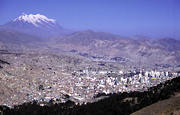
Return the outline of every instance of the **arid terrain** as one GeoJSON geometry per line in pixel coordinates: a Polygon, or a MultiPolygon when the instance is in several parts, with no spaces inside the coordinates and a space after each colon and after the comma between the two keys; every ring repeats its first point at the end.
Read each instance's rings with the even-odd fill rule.
{"type": "Polygon", "coordinates": [[[136,112],[131,114],[132,115],[179,115],[180,113],[180,93],[176,93],[178,94],[175,94],[175,96],[173,96],[169,99],[168,99],[161,101],[158,102],[144,108],[136,112]]]}
{"type": "MultiPolygon", "coordinates": [[[[99,32],[91,30],[73,31],[63,28],[54,20],[39,14],[34,15],[32,14],[22,14],[22,15],[7,23],[0,26],[0,105],[12,108],[19,105],[36,101],[42,107],[46,106],[46,103],[53,102],[53,104],[65,104],[72,101],[76,105],[83,105],[89,103],[98,102],[109,97],[109,95],[119,93],[123,95],[127,93],[149,91],[149,88],[154,87],[169,80],[177,78],[180,74],[180,40],[169,37],[156,39],[152,39],[145,36],[122,36],[106,32],[99,32]]],[[[162,101],[141,110],[133,114],[139,114],[143,112],[151,114],[161,114],[161,108],[167,108],[162,112],[167,113],[172,111],[174,115],[180,111],[176,111],[179,107],[173,103],[179,100],[179,96],[177,96],[170,99],[162,101]],[[149,113],[148,110],[155,110],[149,113]]],[[[127,105],[126,100],[123,104],[127,105]]]]}

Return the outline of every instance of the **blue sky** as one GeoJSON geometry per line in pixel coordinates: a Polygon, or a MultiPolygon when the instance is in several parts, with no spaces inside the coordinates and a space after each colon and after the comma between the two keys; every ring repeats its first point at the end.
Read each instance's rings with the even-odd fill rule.
{"type": "Polygon", "coordinates": [[[124,36],[143,35],[153,37],[173,37],[180,38],[180,0],[0,0],[0,25],[4,24],[9,21],[19,16],[23,12],[27,14],[31,13],[34,14],[39,13],[45,15],[49,18],[56,19],[59,24],[65,28],[79,30],[91,29],[97,31],[102,31],[115,33],[124,36]]]}

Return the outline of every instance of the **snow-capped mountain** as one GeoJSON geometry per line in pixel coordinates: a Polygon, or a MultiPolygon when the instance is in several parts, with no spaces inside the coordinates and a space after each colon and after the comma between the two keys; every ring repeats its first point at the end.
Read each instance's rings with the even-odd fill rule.
{"type": "Polygon", "coordinates": [[[23,13],[23,14],[6,24],[4,26],[7,28],[26,33],[39,36],[44,37],[54,36],[59,35],[66,34],[67,32],[68,31],[64,29],[55,21],[57,20],[47,18],[46,16],[39,14],[34,14],[36,15],[30,14],[28,15],[23,13]]]}
{"type": "Polygon", "coordinates": [[[50,24],[54,24],[52,25],[56,24],[56,21],[53,19],[48,19],[46,16],[38,14],[34,15],[32,14],[26,15],[28,14],[23,14],[17,18],[14,19],[13,22],[20,21],[26,22],[32,24],[37,27],[41,26],[39,25],[45,23],[50,24]]]}

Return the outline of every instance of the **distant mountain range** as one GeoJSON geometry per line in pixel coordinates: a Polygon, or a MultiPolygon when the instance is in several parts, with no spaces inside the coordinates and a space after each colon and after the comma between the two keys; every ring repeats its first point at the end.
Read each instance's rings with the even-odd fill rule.
{"type": "Polygon", "coordinates": [[[22,47],[31,46],[32,48],[41,46],[47,50],[51,50],[72,52],[76,55],[84,56],[89,58],[113,61],[130,66],[142,66],[142,68],[147,68],[150,66],[154,68],[158,67],[159,68],[169,68],[174,69],[174,67],[180,69],[180,40],[175,39],[171,38],[165,38],[154,40],[148,38],[143,36],[127,37],[120,36],[105,32],[94,32],[93,30],[79,31],[73,32],[61,27],[54,19],[49,19],[45,16],[38,14],[34,15],[30,14],[31,15],[24,14],[0,27],[0,48],[2,49],[6,44],[6,47],[10,47],[9,43],[16,47],[20,44],[25,46],[22,47]]]}
{"type": "Polygon", "coordinates": [[[25,33],[42,37],[46,37],[53,36],[61,35],[71,32],[61,27],[54,19],[50,19],[43,15],[38,14],[34,15],[32,14],[26,15],[28,14],[22,14],[22,15],[18,17],[4,25],[2,26],[5,28],[15,30],[20,32],[24,32],[25,33]]]}
{"type": "MultiPolygon", "coordinates": [[[[107,57],[116,61],[120,63],[126,63],[133,66],[135,64],[138,66],[142,65],[143,66],[150,65],[162,68],[167,68],[173,65],[180,65],[180,41],[175,39],[169,38],[165,38],[157,40],[139,39],[137,39],[137,40],[125,37],[122,37],[118,35],[114,35],[109,33],[99,32],[88,31],[76,32],[75,33],[63,36],[56,37],[52,46],[52,47],[57,48],[63,49],[69,51],[73,49],[74,50],[80,52],[82,52],[89,55],[89,57],[99,56],[103,57],[107,57]]],[[[87,55],[84,56],[87,57],[87,55]]]]}

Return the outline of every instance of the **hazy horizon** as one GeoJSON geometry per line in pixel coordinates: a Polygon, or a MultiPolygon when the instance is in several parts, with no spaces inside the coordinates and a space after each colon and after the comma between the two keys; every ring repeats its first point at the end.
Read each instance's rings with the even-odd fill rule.
{"type": "Polygon", "coordinates": [[[109,32],[117,34],[124,36],[142,35],[155,38],[166,37],[171,37],[179,39],[180,35],[177,30],[180,30],[180,15],[178,12],[180,9],[180,2],[177,0],[153,0],[149,1],[141,0],[132,0],[134,1],[126,0],[127,1],[121,0],[114,0],[110,2],[106,0],[98,0],[100,1],[90,0],[84,1],[80,0],[74,1],[54,0],[50,1],[50,0],[45,1],[41,0],[35,1],[37,0],[26,1],[20,0],[16,1],[6,0],[0,0],[0,17],[1,15],[0,25],[2,25],[21,15],[23,12],[27,14],[36,14],[38,13],[46,16],[49,18],[55,19],[62,27],[75,30],[83,30],[92,29],[90,30],[109,32]]]}

